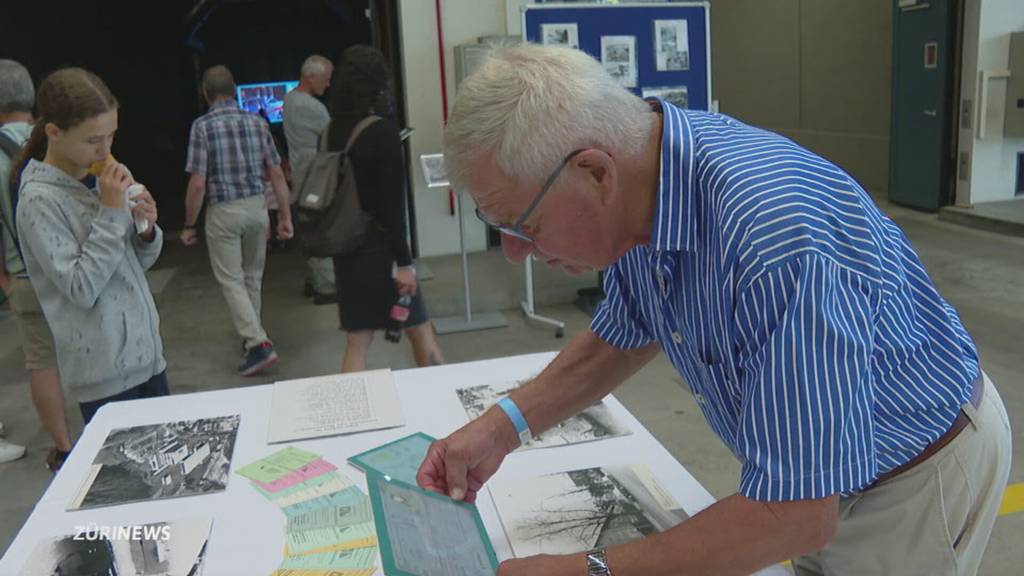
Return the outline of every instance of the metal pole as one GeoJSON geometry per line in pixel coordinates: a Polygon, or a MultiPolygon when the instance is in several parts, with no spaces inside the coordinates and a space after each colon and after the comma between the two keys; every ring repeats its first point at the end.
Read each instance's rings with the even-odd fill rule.
{"type": "Polygon", "coordinates": [[[455,191],[461,254],[464,284],[465,319],[467,324],[472,323],[472,316],[467,252],[465,242],[465,236],[461,195],[461,191],[455,191]]]}

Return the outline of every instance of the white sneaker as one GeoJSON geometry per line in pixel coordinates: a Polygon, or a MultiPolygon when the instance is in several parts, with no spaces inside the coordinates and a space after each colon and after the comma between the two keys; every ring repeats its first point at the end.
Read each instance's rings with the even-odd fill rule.
{"type": "Polygon", "coordinates": [[[17,445],[0,439],[0,464],[17,460],[25,455],[26,450],[24,446],[17,445]]]}

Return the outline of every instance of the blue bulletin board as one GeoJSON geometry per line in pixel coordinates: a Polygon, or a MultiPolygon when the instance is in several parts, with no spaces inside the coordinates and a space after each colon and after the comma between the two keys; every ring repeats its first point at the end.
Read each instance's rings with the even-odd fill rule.
{"type": "Polygon", "coordinates": [[[710,34],[710,10],[708,2],[674,2],[654,4],[545,4],[525,6],[523,13],[523,35],[526,42],[545,44],[567,44],[580,49],[595,57],[627,88],[642,97],[659,96],[690,109],[708,110],[711,103],[710,34]]]}

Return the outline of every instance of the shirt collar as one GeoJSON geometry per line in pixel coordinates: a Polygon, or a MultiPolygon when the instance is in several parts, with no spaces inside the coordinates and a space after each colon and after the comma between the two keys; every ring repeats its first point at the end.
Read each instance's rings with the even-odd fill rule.
{"type": "Polygon", "coordinates": [[[657,201],[649,246],[658,251],[692,251],[696,248],[695,179],[694,145],[691,126],[685,112],[668,102],[658,99],[652,102],[652,108],[661,110],[663,117],[659,183],[657,201]]]}
{"type": "Polygon", "coordinates": [[[222,99],[216,101],[209,105],[209,110],[211,111],[229,108],[238,108],[238,103],[234,100],[222,99]]]}

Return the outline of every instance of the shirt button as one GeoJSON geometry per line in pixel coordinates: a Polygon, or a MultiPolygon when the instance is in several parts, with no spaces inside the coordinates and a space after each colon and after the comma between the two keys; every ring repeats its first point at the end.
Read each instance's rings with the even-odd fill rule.
{"type": "Polygon", "coordinates": [[[696,400],[700,405],[704,405],[706,401],[705,402],[705,398],[702,394],[698,393],[695,396],[696,400]]]}
{"type": "Polygon", "coordinates": [[[672,338],[675,343],[678,344],[682,343],[683,339],[682,335],[678,332],[673,332],[672,334],[672,338]]]}

